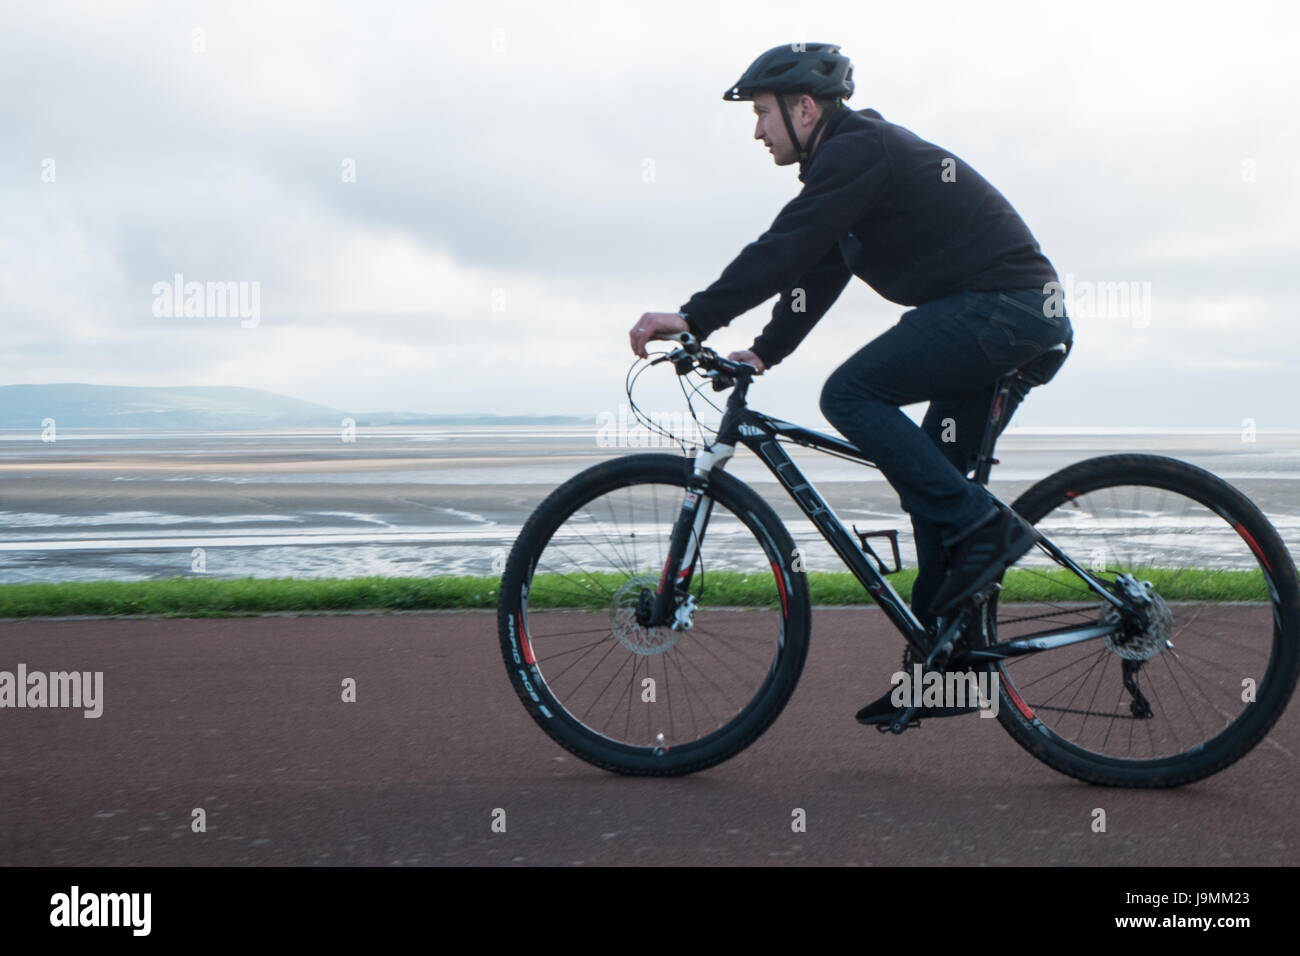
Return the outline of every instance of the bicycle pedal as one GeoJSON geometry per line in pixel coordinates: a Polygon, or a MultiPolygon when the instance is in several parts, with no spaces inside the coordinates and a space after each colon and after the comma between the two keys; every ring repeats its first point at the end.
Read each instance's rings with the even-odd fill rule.
{"type": "Polygon", "coordinates": [[[900,734],[910,727],[920,727],[920,720],[914,716],[918,709],[916,706],[911,706],[899,712],[899,713],[888,726],[888,731],[896,735],[900,734]]]}
{"type": "Polygon", "coordinates": [[[877,731],[883,734],[888,733],[902,733],[903,729],[919,728],[921,725],[921,719],[914,718],[904,727],[897,731],[893,730],[891,725],[886,723],[875,723],[873,725],[877,731]]]}
{"type": "MultiPolygon", "coordinates": [[[[902,711],[895,709],[857,716],[858,722],[865,725],[872,726],[880,733],[888,733],[901,716],[907,713],[908,717],[905,727],[920,727],[920,717],[915,715],[917,708],[907,708],[902,711]]],[[[900,733],[902,729],[892,732],[900,733]]]]}

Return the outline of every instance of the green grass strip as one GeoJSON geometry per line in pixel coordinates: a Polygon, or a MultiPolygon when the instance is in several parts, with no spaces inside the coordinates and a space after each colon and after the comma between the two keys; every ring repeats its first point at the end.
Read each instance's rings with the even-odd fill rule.
{"type": "MultiPolygon", "coordinates": [[[[499,578],[439,576],[427,578],[278,579],[220,579],[192,577],[134,582],[81,582],[0,585],[0,617],[155,615],[182,617],[220,617],[276,612],[322,612],[352,610],[485,609],[496,607],[499,578]]],[[[1268,597],[1262,573],[1255,571],[1175,570],[1145,568],[1135,574],[1153,583],[1167,600],[1264,601],[1268,597]]],[[[538,575],[529,597],[530,607],[610,608],[614,593],[628,578],[612,574],[538,575]]],[[[1066,570],[1026,571],[1015,569],[1005,576],[1000,602],[1099,600],[1081,588],[1077,579],[1066,570]]],[[[710,571],[704,578],[704,604],[732,606],[774,606],[778,599],[771,572],[753,573],[710,571]]],[[[870,596],[850,573],[809,573],[808,578],[814,605],[870,604],[870,596]]],[[[905,600],[909,599],[915,570],[907,569],[887,579],[905,600]]]]}

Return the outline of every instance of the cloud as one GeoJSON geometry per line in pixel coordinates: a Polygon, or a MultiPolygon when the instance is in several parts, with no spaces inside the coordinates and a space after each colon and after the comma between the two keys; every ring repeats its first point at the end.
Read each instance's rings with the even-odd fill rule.
{"type": "MultiPolygon", "coordinates": [[[[522,3],[398,4],[375,16],[347,4],[149,4],[108,11],[90,3],[13,5],[0,38],[0,82],[23,92],[0,103],[9,148],[1,159],[0,305],[8,334],[0,381],[248,385],[348,407],[545,413],[616,407],[627,362],[626,330],[643,310],[672,309],[710,282],[800,188],[790,168],[776,169],[752,137],[752,115],[720,95],[758,52],[789,39],[836,40],[856,59],[854,107],[871,107],[967,160],[1015,203],[1060,271],[1084,281],[1151,283],[1151,321],[1138,330],[1126,316],[1080,315],[1070,373],[1093,390],[1085,404],[1064,394],[1072,380],[1064,371],[1040,402],[1079,425],[1127,421],[1143,381],[1161,384],[1147,399],[1175,424],[1211,407],[1175,399],[1198,391],[1214,369],[1247,405],[1264,403],[1278,356],[1296,353],[1300,194],[1292,169],[1300,135],[1290,122],[1298,71],[1289,49],[1298,14],[1282,4],[1184,7],[1180,16],[1128,4],[1095,4],[1084,14],[1015,3],[879,8],[844,2],[798,12],[778,3],[590,3],[557,7],[522,3]],[[178,272],[198,280],[261,282],[261,326],[156,319],[149,313],[150,286],[178,272]],[[1116,369],[1147,368],[1147,378],[1114,383],[1116,369]],[[53,158],[58,179],[41,181],[42,161],[53,158]]],[[[771,412],[813,418],[824,375],[904,311],[858,285],[762,389],[771,412]]],[[[716,337],[728,348],[745,347],[766,320],[766,305],[716,337]]]]}

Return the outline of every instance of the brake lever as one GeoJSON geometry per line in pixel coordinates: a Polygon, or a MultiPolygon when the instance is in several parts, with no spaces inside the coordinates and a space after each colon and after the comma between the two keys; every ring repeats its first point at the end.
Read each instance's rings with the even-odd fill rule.
{"type": "Polygon", "coordinates": [[[678,349],[669,354],[669,358],[672,362],[676,373],[680,376],[684,376],[690,373],[695,367],[695,358],[683,349],[678,349]]]}

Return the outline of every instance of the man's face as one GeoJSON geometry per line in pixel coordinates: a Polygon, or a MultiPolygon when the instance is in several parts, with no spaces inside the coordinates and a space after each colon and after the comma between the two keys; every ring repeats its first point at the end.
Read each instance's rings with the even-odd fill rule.
{"type": "MultiPolygon", "coordinates": [[[[777,96],[769,92],[755,92],[753,96],[753,108],[757,118],[754,138],[762,141],[770,148],[776,165],[781,166],[793,164],[798,161],[797,149],[791,141],[777,103],[777,96]]],[[[789,109],[791,121],[799,137],[806,143],[808,134],[816,124],[819,114],[810,97],[805,95],[795,107],[789,109]]]]}

